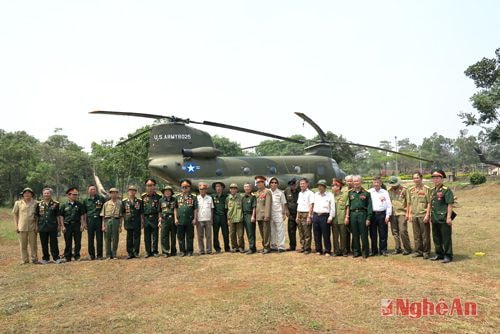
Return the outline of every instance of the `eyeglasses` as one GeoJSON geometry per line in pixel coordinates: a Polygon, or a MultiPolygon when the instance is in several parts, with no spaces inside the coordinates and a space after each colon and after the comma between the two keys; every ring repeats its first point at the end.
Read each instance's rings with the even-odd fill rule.
{"type": "Polygon", "coordinates": [[[275,181],[271,181],[270,184],[277,184],[277,182],[275,181]]]}

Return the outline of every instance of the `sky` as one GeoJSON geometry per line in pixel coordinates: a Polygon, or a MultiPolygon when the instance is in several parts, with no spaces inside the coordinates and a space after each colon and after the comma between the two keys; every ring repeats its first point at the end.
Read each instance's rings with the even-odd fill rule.
{"type": "MultiPolygon", "coordinates": [[[[207,120],[241,126],[286,136],[297,134],[312,137],[316,132],[292,113],[301,111],[314,119],[325,131],[329,130],[354,142],[376,145],[381,141],[407,138],[417,143],[436,132],[455,139],[464,126],[456,113],[473,111],[468,98],[476,91],[475,84],[462,73],[467,67],[484,57],[494,58],[494,50],[500,46],[499,1],[384,1],[145,1],[109,0],[18,1],[0,0],[0,129],[11,131],[23,130],[43,141],[57,129],[88,151],[93,141],[117,140],[140,127],[152,123],[151,119],[90,115],[89,111],[98,109],[171,115],[200,121],[207,120]]],[[[254,145],[267,138],[221,129],[199,126],[202,130],[228,137],[244,146],[254,145]]]]}

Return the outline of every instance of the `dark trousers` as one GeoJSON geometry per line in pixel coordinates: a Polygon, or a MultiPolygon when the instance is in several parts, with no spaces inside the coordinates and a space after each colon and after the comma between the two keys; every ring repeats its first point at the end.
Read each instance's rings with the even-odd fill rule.
{"type": "Polygon", "coordinates": [[[102,222],[102,218],[100,217],[96,218],[89,219],[87,224],[88,244],[88,252],[91,259],[95,259],[97,254],[97,259],[103,257],[103,239],[102,222]],[[95,248],[94,239],[96,240],[97,253],[95,248]]]}
{"type": "Polygon", "coordinates": [[[129,229],[127,229],[126,243],[126,247],[128,255],[131,256],[139,256],[140,250],[141,226],[135,228],[129,229]]]}
{"type": "Polygon", "coordinates": [[[295,212],[290,212],[290,214],[288,218],[288,228],[289,246],[291,250],[295,250],[296,248],[296,238],[297,228],[296,217],[297,213],[295,212]]]}
{"type": "Polygon", "coordinates": [[[366,224],[367,213],[363,211],[350,211],[350,226],[352,234],[352,251],[354,256],[358,256],[362,255],[367,257],[369,252],[368,249],[368,228],[366,224]]]}
{"type": "Polygon", "coordinates": [[[388,227],[385,222],[386,212],[384,211],[382,212],[373,212],[369,229],[370,233],[371,245],[371,251],[374,255],[378,254],[380,249],[380,253],[387,253],[387,249],[388,227]]]}
{"type": "Polygon", "coordinates": [[[453,259],[452,242],[452,227],[445,222],[437,222],[433,221],[432,226],[432,234],[435,247],[435,251],[436,255],[440,258],[446,258],[453,259]]]}
{"type": "Polygon", "coordinates": [[[158,221],[157,216],[154,216],[154,218],[145,220],[144,229],[144,238],[146,254],[150,256],[158,253],[158,238],[159,234],[158,221]]]}
{"type": "Polygon", "coordinates": [[[56,229],[56,231],[46,232],[39,232],[40,236],[40,241],[41,243],[43,256],[42,257],[43,260],[48,261],[50,260],[49,251],[49,241],[50,243],[50,254],[51,254],[54,261],[58,260],[60,258],[59,254],[59,250],[57,236],[58,233],[56,229]]]}
{"type": "Polygon", "coordinates": [[[81,241],[82,234],[80,229],[82,224],[78,223],[65,223],[65,230],[64,234],[65,244],[64,256],[67,261],[71,261],[71,258],[80,259],[81,241]],[[74,242],[74,251],[73,248],[73,240],[74,242]]]}
{"type": "Polygon", "coordinates": [[[213,234],[213,243],[215,251],[221,251],[221,246],[219,240],[219,230],[222,230],[222,233],[224,245],[224,249],[226,252],[230,252],[229,229],[226,215],[214,215],[213,234]]]}
{"type": "Polygon", "coordinates": [[[244,218],[244,224],[246,231],[249,243],[249,249],[254,252],[256,252],[256,243],[255,239],[256,235],[256,222],[251,222],[252,213],[244,213],[243,220],[244,218]]]}
{"type": "Polygon", "coordinates": [[[331,243],[330,232],[331,226],[327,223],[328,215],[321,215],[314,213],[312,221],[316,252],[320,252],[331,253],[331,243]]]}
{"type": "Polygon", "coordinates": [[[161,230],[161,242],[162,254],[166,254],[175,255],[177,251],[176,246],[176,242],[177,226],[175,225],[173,217],[165,219],[167,220],[162,219],[161,230]]]}
{"type": "Polygon", "coordinates": [[[177,236],[179,243],[179,248],[181,253],[188,254],[192,254],[193,252],[194,231],[194,227],[191,223],[186,225],[178,225],[177,228],[177,236]]]}

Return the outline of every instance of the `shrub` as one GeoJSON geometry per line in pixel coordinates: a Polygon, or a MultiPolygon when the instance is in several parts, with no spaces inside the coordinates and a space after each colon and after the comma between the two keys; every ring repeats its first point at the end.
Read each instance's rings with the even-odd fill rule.
{"type": "Polygon", "coordinates": [[[486,176],[478,172],[475,172],[470,174],[470,183],[474,185],[477,185],[482,184],[486,182],[486,176]]]}

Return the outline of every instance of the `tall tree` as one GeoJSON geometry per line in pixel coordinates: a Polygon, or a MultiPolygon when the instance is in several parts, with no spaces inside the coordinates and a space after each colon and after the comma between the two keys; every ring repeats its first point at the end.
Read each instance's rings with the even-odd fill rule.
{"type": "Polygon", "coordinates": [[[485,58],[470,66],[464,71],[465,75],[473,80],[476,86],[480,90],[470,98],[473,106],[477,111],[477,115],[472,113],[460,113],[459,115],[467,126],[472,126],[476,125],[483,128],[490,143],[500,143],[500,116],[499,112],[500,102],[500,48],[495,50],[496,58],[485,58]]]}
{"type": "Polygon", "coordinates": [[[244,155],[240,144],[236,142],[232,141],[228,138],[223,136],[215,135],[212,138],[215,147],[223,152],[223,156],[242,156],[244,155]]]}

